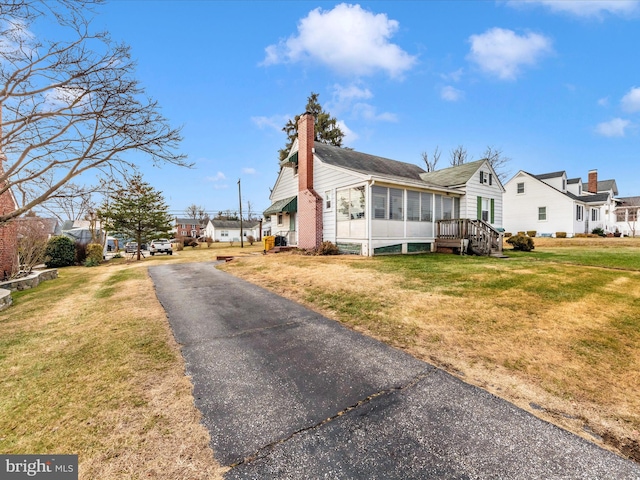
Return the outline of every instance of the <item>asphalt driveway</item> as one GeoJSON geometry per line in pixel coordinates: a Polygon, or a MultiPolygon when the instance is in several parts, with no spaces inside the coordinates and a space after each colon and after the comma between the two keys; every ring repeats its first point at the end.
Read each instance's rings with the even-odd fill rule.
{"type": "Polygon", "coordinates": [[[539,419],[505,401],[391,347],[350,330],[303,307],[216,269],[214,263],[156,265],[148,270],[187,364],[187,373],[193,378],[195,402],[211,435],[211,445],[218,462],[232,467],[225,477],[231,479],[314,478],[419,479],[429,478],[582,479],[640,479],[640,466],[539,419]]]}

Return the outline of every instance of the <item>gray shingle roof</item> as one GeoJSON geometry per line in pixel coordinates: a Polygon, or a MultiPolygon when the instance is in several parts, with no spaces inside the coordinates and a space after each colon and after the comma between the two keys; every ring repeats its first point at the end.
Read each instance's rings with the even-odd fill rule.
{"type": "Polygon", "coordinates": [[[381,175],[405,178],[415,180],[421,180],[421,174],[426,173],[424,169],[414,164],[402,162],[342,148],[314,142],[315,153],[324,163],[366,174],[373,175],[377,174],[381,175]]]}
{"type": "Polygon", "coordinates": [[[567,174],[566,173],[565,171],[557,171],[559,172],[545,173],[547,174],[534,175],[534,177],[540,180],[548,179],[553,178],[557,178],[567,174]]]}
{"type": "Polygon", "coordinates": [[[455,167],[451,167],[422,174],[421,176],[422,180],[429,184],[438,186],[449,187],[466,184],[469,180],[478,170],[485,161],[485,159],[467,163],[455,167]]]}
{"type": "MultiPolygon", "coordinates": [[[[597,181],[597,192],[613,191],[613,194],[617,196],[618,192],[616,181],[613,179],[597,181]]],[[[583,182],[583,190],[588,190],[588,182],[583,182]]]]}

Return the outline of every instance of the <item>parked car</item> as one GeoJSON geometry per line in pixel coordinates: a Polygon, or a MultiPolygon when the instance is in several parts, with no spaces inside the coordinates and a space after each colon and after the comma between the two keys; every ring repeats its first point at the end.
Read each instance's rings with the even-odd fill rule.
{"type": "Polygon", "coordinates": [[[127,242],[125,245],[125,253],[136,253],[138,245],[137,242],[127,242]]]}
{"type": "Polygon", "coordinates": [[[149,251],[152,256],[156,253],[165,253],[172,256],[172,246],[168,239],[164,238],[160,238],[162,239],[157,239],[152,241],[150,245],[149,251]]]}

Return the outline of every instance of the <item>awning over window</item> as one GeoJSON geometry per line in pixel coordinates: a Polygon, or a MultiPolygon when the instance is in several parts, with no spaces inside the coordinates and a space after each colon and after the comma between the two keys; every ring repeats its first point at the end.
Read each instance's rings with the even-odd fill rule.
{"type": "Polygon", "coordinates": [[[264,216],[268,216],[279,213],[284,212],[297,212],[297,196],[293,196],[285,199],[279,200],[273,203],[268,209],[263,212],[264,216]]]}

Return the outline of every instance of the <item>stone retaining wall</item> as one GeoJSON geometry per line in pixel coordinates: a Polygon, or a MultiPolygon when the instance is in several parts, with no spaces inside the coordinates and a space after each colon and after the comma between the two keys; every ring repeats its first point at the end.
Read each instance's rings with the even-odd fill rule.
{"type": "Polygon", "coordinates": [[[32,272],[29,276],[4,282],[0,282],[0,311],[7,308],[12,304],[11,291],[19,291],[33,288],[45,281],[54,279],[58,277],[58,273],[57,269],[49,269],[51,270],[36,271],[32,272]]]}

